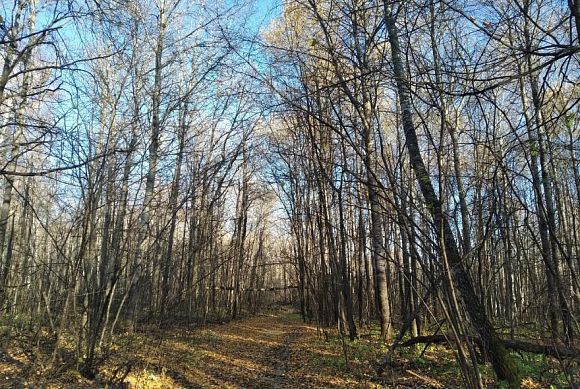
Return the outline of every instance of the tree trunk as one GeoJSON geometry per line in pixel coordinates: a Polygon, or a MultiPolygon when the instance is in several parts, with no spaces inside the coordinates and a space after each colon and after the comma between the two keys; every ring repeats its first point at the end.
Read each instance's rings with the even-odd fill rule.
{"type": "Polygon", "coordinates": [[[384,9],[389,41],[391,45],[391,55],[395,79],[399,96],[399,102],[402,115],[402,122],[410,161],[425,201],[432,216],[441,247],[442,255],[446,256],[451,268],[451,272],[454,283],[459,292],[472,325],[480,337],[484,349],[489,356],[498,379],[508,381],[510,385],[515,388],[519,387],[520,381],[518,370],[501,340],[497,335],[479,300],[476,295],[468,275],[465,269],[447,217],[443,212],[443,208],[440,200],[437,196],[430,179],[429,174],[423,161],[413,121],[409,86],[406,72],[401,57],[401,52],[398,33],[389,4],[385,2],[384,9]]]}

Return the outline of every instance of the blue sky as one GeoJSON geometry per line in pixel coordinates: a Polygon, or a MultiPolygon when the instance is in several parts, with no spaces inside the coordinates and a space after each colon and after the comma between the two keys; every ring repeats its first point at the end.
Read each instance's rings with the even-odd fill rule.
{"type": "Polygon", "coordinates": [[[282,8],[282,0],[253,0],[253,7],[256,11],[254,18],[249,22],[253,25],[259,29],[263,28],[268,25],[271,20],[277,17],[281,14],[282,8]]]}

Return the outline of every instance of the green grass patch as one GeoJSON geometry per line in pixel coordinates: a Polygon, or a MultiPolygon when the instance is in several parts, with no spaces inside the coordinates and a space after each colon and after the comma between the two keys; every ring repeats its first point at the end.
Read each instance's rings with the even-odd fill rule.
{"type": "Polygon", "coordinates": [[[188,337],[184,342],[191,346],[206,345],[212,345],[219,341],[219,336],[213,331],[209,329],[205,329],[207,330],[202,330],[198,331],[192,336],[188,337]]]}
{"type": "MultiPolygon", "coordinates": [[[[570,383],[561,364],[557,361],[549,357],[543,355],[527,353],[522,353],[520,354],[512,354],[515,362],[523,377],[528,377],[543,383],[547,387],[562,388],[569,387],[570,383]]],[[[577,372],[579,367],[577,362],[568,362],[571,364],[566,368],[570,373],[577,372]]]]}
{"type": "Polygon", "coordinates": [[[341,369],[345,367],[345,359],[341,356],[315,356],[311,361],[313,366],[319,367],[332,368],[339,368],[341,369]]]}

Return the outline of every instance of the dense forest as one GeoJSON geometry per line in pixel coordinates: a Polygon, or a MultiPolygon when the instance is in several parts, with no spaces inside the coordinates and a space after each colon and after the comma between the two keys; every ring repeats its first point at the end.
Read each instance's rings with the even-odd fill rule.
{"type": "Polygon", "coordinates": [[[86,379],[95,379],[121,333],[235,321],[281,305],[294,305],[304,322],[340,336],[348,366],[348,346],[376,326],[380,359],[370,362],[378,379],[395,364],[400,349],[435,344],[450,348],[464,388],[486,388],[480,367],[487,363],[497,381],[518,389],[526,373],[516,358],[526,352],[549,359],[567,387],[577,386],[580,282],[580,0],[290,0],[284,1],[88,0],[0,0],[0,353],[0,357],[17,341],[30,346],[49,374],[66,362],[75,365],[86,379]]]}

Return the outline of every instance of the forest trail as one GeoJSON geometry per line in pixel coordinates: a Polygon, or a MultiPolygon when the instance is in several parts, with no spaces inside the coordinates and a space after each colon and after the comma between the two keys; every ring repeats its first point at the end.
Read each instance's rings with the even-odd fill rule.
{"type": "Polygon", "coordinates": [[[360,377],[354,377],[344,369],[339,369],[331,363],[327,366],[329,361],[339,361],[342,357],[340,348],[326,349],[323,338],[313,326],[303,324],[298,315],[287,310],[275,313],[259,315],[221,325],[214,325],[185,332],[181,330],[165,332],[161,339],[140,338],[141,345],[128,362],[132,365],[130,373],[123,381],[131,388],[319,388],[380,387],[360,377]]]}
{"type": "MultiPolygon", "coordinates": [[[[108,388],[121,389],[202,388],[261,389],[302,388],[463,388],[460,373],[455,364],[452,350],[438,346],[431,346],[426,354],[421,357],[401,350],[396,367],[389,368],[379,381],[372,367],[384,354],[386,346],[380,342],[378,328],[368,328],[355,342],[345,342],[350,363],[345,364],[343,344],[335,329],[327,328],[325,335],[312,324],[304,324],[298,314],[289,310],[278,311],[241,318],[228,323],[189,327],[179,324],[161,329],[154,324],[135,331],[122,333],[117,336],[113,347],[106,351],[95,380],[90,380],[82,376],[70,360],[49,370],[42,366],[51,353],[36,351],[36,356],[31,360],[31,352],[19,347],[0,348],[0,388],[55,388],[78,389],[108,388]]],[[[523,388],[538,389],[549,386],[525,378],[523,388]]],[[[487,368],[485,388],[496,388],[487,368]]]]}

